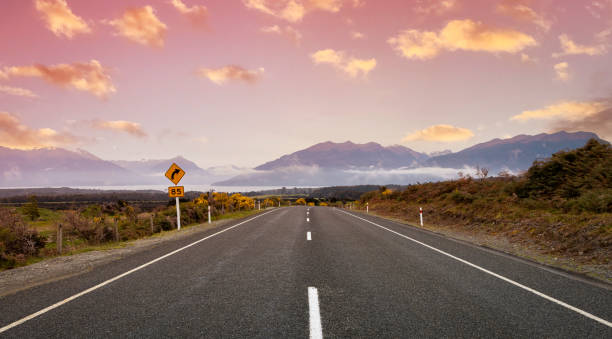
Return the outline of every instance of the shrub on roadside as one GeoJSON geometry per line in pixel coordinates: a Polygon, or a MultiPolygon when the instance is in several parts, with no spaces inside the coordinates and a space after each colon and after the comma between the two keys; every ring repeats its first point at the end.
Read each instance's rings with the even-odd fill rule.
{"type": "Polygon", "coordinates": [[[25,224],[20,216],[12,209],[0,208],[0,268],[12,268],[29,257],[38,255],[39,250],[45,246],[46,238],[38,234],[36,230],[30,228],[25,224]]]}
{"type": "Polygon", "coordinates": [[[75,211],[67,211],[62,222],[68,235],[76,236],[85,240],[91,244],[97,244],[114,239],[114,229],[113,225],[109,225],[105,220],[101,218],[91,219],[82,215],[75,211]]]}
{"type": "Polygon", "coordinates": [[[475,199],[475,198],[472,194],[463,192],[456,190],[454,191],[448,195],[449,199],[456,203],[463,203],[467,204],[472,203],[475,199]]]}

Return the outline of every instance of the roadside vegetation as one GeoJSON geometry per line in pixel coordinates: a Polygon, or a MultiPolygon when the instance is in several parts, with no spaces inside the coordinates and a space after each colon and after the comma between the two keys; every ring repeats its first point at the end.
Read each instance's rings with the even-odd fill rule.
{"type": "Polygon", "coordinates": [[[534,247],[545,254],[570,257],[579,262],[600,265],[611,265],[612,257],[612,147],[608,144],[603,144],[593,139],[583,147],[575,150],[558,152],[545,161],[536,161],[527,172],[519,176],[511,176],[503,172],[497,177],[489,178],[487,169],[480,169],[476,178],[466,175],[458,180],[412,185],[403,189],[393,190],[383,187],[365,194],[356,202],[357,208],[365,209],[367,203],[371,212],[404,220],[416,225],[419,221],[419,207],[423,207],[425,224],[472,233],[483,233],[507,238],[510,242],[534,247]]]}
{"type": "MultiPolygon", "coordinates": [[[[0,270],[24,265],[62,254],[72,254],[90,250],[110,248],[120,246],[122,242],[141,238],[176,229],[176,209],[173,199],[166,204],[146,210],[122,200],[118,200],[85,205],[76,209],[54,210],[39,207],[36,196],[31,196],[26,204],[19,207],[0,207],[0,270]],[[61,254],[58,247],[58,229],[61,225],[62,232],[61,254]]],[[[182,228],[208,221],[208,206],[213,220],[244,217],[254,213],[260,208],[256,200],[238,193],[230,195],[216,192],[211,195],[204,193],[191,200],[180,203],[182,228]]],[[[278,197],[270,197],[260,200],[261,208],[278,206],[281,201],[278,197]]]]}

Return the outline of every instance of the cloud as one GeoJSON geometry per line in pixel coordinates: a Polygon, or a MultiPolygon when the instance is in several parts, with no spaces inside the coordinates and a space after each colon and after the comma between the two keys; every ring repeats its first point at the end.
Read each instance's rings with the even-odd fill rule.
{"type": "Polygon", "coordinates": [[[526,63],[533,63],[537,61],[537,60],[531,57],[527,54],[522,52],[520,56],[521,62],[526,63]]]}
{"type": "Polygon", "coordinates": [[[352,57],[347,57],[343,51],[336,51],[332,49],[326,49],[324,50],[320,50],[310,55],[315,64],[329,64],[342,71],[354,78],[360,75],[367,76],[369,72],[375,68],[377,64],[376,58],[366,59],[360,59],[352,57]]]}
{"type": "Polygon", "coordinates": [[[518,20],[530,22],[538,26],[544,30],[549,31],[552,25],[552,22],[536,12],[530,7],[527,5],[532,2],[529,0],[504,0],[498,5],[497,10],[502,13],[510,16],[518,20]]]}
{"type": "Polygon", "coordinates": [[[363,33],[355,31],[354,31],[352,32],[351,33],[351,37],[353,40],[364,39],[365,37],[365,35],[363,33]]]}
{"type": "Polygon", "coordinates": [[[183,15],[184,15],[190,19],[194,25],[206,26],[207,23],[208,11],[206,7],[202,5],[193,5],[192,7],[188,7],[180,0],[172,0],[171,3],[175,9],[176,9],[183,15]]]}
{"type": "Polygon", "coordinates": [[[566,82],[569,80],[569,75],[568,68],[569,66],[567,62],[560,62],[562,63],[558,63],[553,66],[555,71],[557,75],[557,79],[561,81],[566,82]]]}
{"type": "Polygon", "coordinates": [[[120,35],[140,44],[155,47],[163,47],[167,30],[167,26],[157,18],[151,6],[145,6],[140,8],[134,8],[126,10],[121,18],[106,22],[116,29],[118,35],[120,35]]]}
{"type": "Polygon", "coordinates": [[[597,133],[601,137],[608,139],[612,138],[612,98],[607,98],[589,101],[563,101],[538,110],[526,111],[511,118],[511,120],[525,121],[537,119],[550,121],[550,132],[566,131],[570,132],[585,131],[597,133]]]}
{"type": "Polygon", "coordinates": [[[90,33],[91,29],[87,23],[83,19],[72,12],[65,0],[35,0],[35,8],[40,12],[42,17],[46,22],[47,28],[57,36],[63,36],[71,39],[76,35],[90,33]]]}
{"type": "Polygon", "coordinates": [[[0,78],[21,77],[39,77],[53,84],[88,92],[100,98],[105,98],[110,94],[116,92],[116,90],[112,83],[107,69],[103,67],[97,60],[92,60],[88,63],[83,63],[61,64],[51,66],[47,66],[38,64],[29,66],[20,66],[6,67],[1,71],[0,78]]]}
{"type": "MultiPolygon", "coordinates": [[[[568,55],[580,55],[582,54],[591,56],[602,55],[607,52],[607,47],[603,42],[599,44],[589,46],[587,45],[582,45],[575,43],[567,34],[563,34],[559,36],[560,43],[562,48],[562,52],[558,53],[554,53],[551,55],[555,58],[557,58],[568,55]]],[[[604,31],[599,34],[600,37],[605,38],[607,31],[604,31]]]]}
{"type": "Polygon", "coordinates": [[[294,23],[300,22],[304,17],[308,13],[319,10],[334,13],[339,12],[346,2],[350,2],[355,7],[359,7],[363,6],[364,2],[359,0],[243,0],[243,4],[248,8],[294,23]]]}
{"type": "Polygon", "coordinates": [[[434,125],[420,131],[415,132],[408,135],[402,139],[403,142],[414,141],[429,141],[448,142],[463,141],[472,138],[474,135],[472,131],[468,129],[444,124],[434,125]]]}
{"type": "Polygon", "coordinates": [[[592,114],[578,120],[571,120],[563,119],[554,123],[552,129],[553,132],[564,131],[572,132],[581,131],[586,131],[593,132],[599,135],[599,136],[608,140],[612,139],[612,107],[592,114]]]}
{"type": "Polygon", "coordinates": [[[434,14],[437,15],[441,15],[450,11],[457,7],[457,0],[418,0],[417,5],[414,9],[416,13],[428,15],[434,14]]]}
{"type": "Polygon", "coordinates": [[[33,98],[37,98],[39,96],[27,89],[15,87],[8,86],[4,86],[0,85],[0,93],[6,94],[9,95],[25,97],[33,98]]]}
{"type": "Polygon", "coordinates": [[[257,0],[244,0],[243,3],[247,8],[254,9],[266,14],[295,23],[301,21],[306,13],[306,10],[302,4],[293,0],[285,1],[283,0],[279,1],[257,0]]]}
{"type": "Polygon", "coordinates": [[[228,65],[217,69],[201,68],[196,72],[201,76],[207,78],[214,83],[218,85],[222,85],[231,80],[243,81],[251,84],[256,82],[260,79],[264,72],[264,68],[259,68],[255,70],[248,70],[240,66],[232,65],[228,65]]]}
{"type": "Polygon", "coordinates": [[[292,42],[296,45],[299,45],[302,38],[302,34],[297,30],[290,26],[286,26],[283,28],[277,25],[272,25],[274,26],[269,26],[261,28],[262,32],[270,34],[275,34],[283,36],[292,42]]]}
{"type": "Polygon", "coordinates": [[[143,131],[142,126],[138,123],[129,121],[121,120],[111,121],[99,120],[95,120],[91,122],[91,126],[96,129],[103,130],[108,130],[118,132],[123,132],[129,134],[133,136],[142,138],[147,137],[147,133],[143,131]]]}
{"type": "Polygon", "coordinates": [[[609,103],[605,101],[564,101],[546,107],[542,109],[524,111],[520,114],[511,117],[511,120],[524,121],[533,120],[535,119],[540,120],[561,119],[569,121],[579,121],[589,117],[610,107],[609,103]]]}
{"type": "Polygon", "coordinates": [[[45,147],[54,147],[78,143],[78,138],[68,133],[58,132],[49,128],[33,129],[22,124],[16,116],[7,112],[0,112],[0,146],[19,149],[29,149],[45,147]]]}
{"type": "Polygon", "coordinates": [[[612,0],[599,0],[597,1],[592,1],[591,0],[590,5],[586,5],[585,7],[590,14],[594,17],[598,19],[599,19],[608,12],[608,13],[612,13],[612,0]]]}
{"type": "Polygon", "coordinates": [[[408,59],[417,59],[424,60],[434,58],[441,52],[445,50],[452,51],[460,50],[467,51],[479,51],[493,53],[518,53],[528,47],[538,45],[533,37],[515,30],[493,27],[467,19],[450,21],[440,32],[412,30],[405,30],[396,36],[390,38],[386,41],[402,56],[408,59]]]}

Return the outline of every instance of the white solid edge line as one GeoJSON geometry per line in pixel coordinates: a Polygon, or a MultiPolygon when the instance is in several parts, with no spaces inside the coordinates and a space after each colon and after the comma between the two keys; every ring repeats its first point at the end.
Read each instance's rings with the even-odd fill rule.
{"type": "Polygon", "coordinates": [[[310,333],[309,337],[312,339],[323,339],[322,328],[320,314],[319,305],[318,290],[314,287],[308,287],[309,309],[309,313],[310,333]]]}
{"type": "Polygon", "coordinates": [[[498,274],[465,260],[429,245],[414,239],[368,220],[344,211],[340,210],[341,212],[362,220],[390,232],[409,240],[442,254],[465,264],[516,286],[541,297],[557,304],[582,315],[609,327],[612,327],[612,322],[606,320],[559,300],[510,279],[498,274]]]}
{"type": "Polygon", "coordinates": [[[273,210],[261,214],[232,226],[189,244],[139,266],[105,281],[101,283],[83,291],[36,312],[0,328],[0,333],[2,333],[25,322],[61,306],[84,295],[111,283],[128,275],[144,268],[163,259],[173,255],[197,244],[220,234],[257,218],[275,211],[277,210],[273,210]]]}
{"type": "Polygon", "coordinates": [[[307,240],[310,241],[312,239],[310,230],[308,233],[307,231],[307,240]]]}

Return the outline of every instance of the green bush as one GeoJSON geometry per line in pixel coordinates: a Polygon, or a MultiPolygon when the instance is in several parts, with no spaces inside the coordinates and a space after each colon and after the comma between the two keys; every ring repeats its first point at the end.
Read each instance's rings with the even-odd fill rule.
{"type": "Polygon", "coordinates": [[[24,214],[28,216],[31,221],[33,221],[39,218],[40,217],[40,213],[38,207],[38,201],[36,197],[35,196],[31,196],[28,203],[27,203],[23,206],[23,210],[24,214]]]}
{"type": "Polygon", "coordinates": [[[472,203],[475,199],[475,198],[472,194],[464,192],[458,191],[460,190],[456,190],[451,193],[448,196],[449,199],[456,203],[463,203],[467,204],[472,203]]]}
{"type": "Polygon", "coordinates": [[[593,191],[587,192],[579,197],[575,199],[568,200],[563,206],[566,211],[581,212],[585,211],[589,212],[600,213],[612,212],[612,190],[607,190],[603,191],[593,191]]]}

